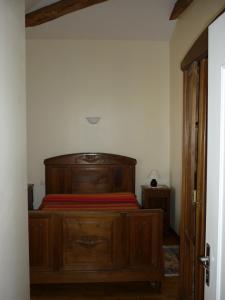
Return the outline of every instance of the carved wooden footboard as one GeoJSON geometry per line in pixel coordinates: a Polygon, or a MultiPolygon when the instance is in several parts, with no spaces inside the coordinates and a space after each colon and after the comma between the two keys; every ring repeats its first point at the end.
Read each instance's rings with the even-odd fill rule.
{"type": "Polygon", "coordinates": [[[30,257],[30,269],[31,283],[61,283],[84,282],[150,281],[161,282],[163,273],[162,258],[162,210],[137,210],[130,212],[59,212],[33,211],[29,213],[30,257]]]}

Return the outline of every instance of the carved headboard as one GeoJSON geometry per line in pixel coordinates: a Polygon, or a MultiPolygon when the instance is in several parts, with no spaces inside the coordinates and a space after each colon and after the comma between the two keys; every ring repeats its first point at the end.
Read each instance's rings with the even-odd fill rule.
{"type": "Polygon", "coordinates": [[[135,192],[135,170],[136,160],[128,157],[114,154],[98,153],[78,153],[76,154],[71,154],[58,156],[46,159],[44,162],[45,166],[45,176],[46,194],[63,194],[102,193],[125,192],[135,192]]]}

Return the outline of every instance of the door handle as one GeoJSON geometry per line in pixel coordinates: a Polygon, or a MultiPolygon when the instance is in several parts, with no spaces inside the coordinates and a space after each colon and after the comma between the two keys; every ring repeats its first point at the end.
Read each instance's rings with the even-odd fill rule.
{"type": "Polygon", "coordinates": [[[203,267],[204,267],[205,271],[205,281],[207,286],[209,286],[210,282],[210,246],[207,242],[206,247],[206,255],[204,256],[199,257],[199,260],[203,267]]]}
{"type": "Polygon", "coordinates": [[[201,263],[205,268],[209,268],[210,258],[207,256],[203,256],[199,257],[199,260],[201,263]]]}

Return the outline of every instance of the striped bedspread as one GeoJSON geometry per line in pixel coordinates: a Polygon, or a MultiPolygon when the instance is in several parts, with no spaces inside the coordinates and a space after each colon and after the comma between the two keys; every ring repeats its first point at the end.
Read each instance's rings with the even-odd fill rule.
{"type": "Polygon", "coordinates": [[[88,211],[97,210],[130,210],[139,208],[139,205],[136,199],[136,196],[132,193],[106,193],[104,194],[51,194],[44,197],[43,201],[39,209],[44,210],[90,210],[88,211]]]}

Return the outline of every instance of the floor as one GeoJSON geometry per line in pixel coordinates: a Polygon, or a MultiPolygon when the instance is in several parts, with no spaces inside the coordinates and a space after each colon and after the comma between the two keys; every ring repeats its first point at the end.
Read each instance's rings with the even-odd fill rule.
{"type": "MultiPolygon", "coordinates": [[[[51,285],[31,286],[31,300],[77,300],[178,300],[178,277],[165,277],[164,281],[162,285],[161,294],[149,283],[130,283],[86,284],[55,285],[51,285]]],[[[178,244],[179,240],[176,234],[171,230],[164,239],[164,244],[169,245],[178,244]]]]}

